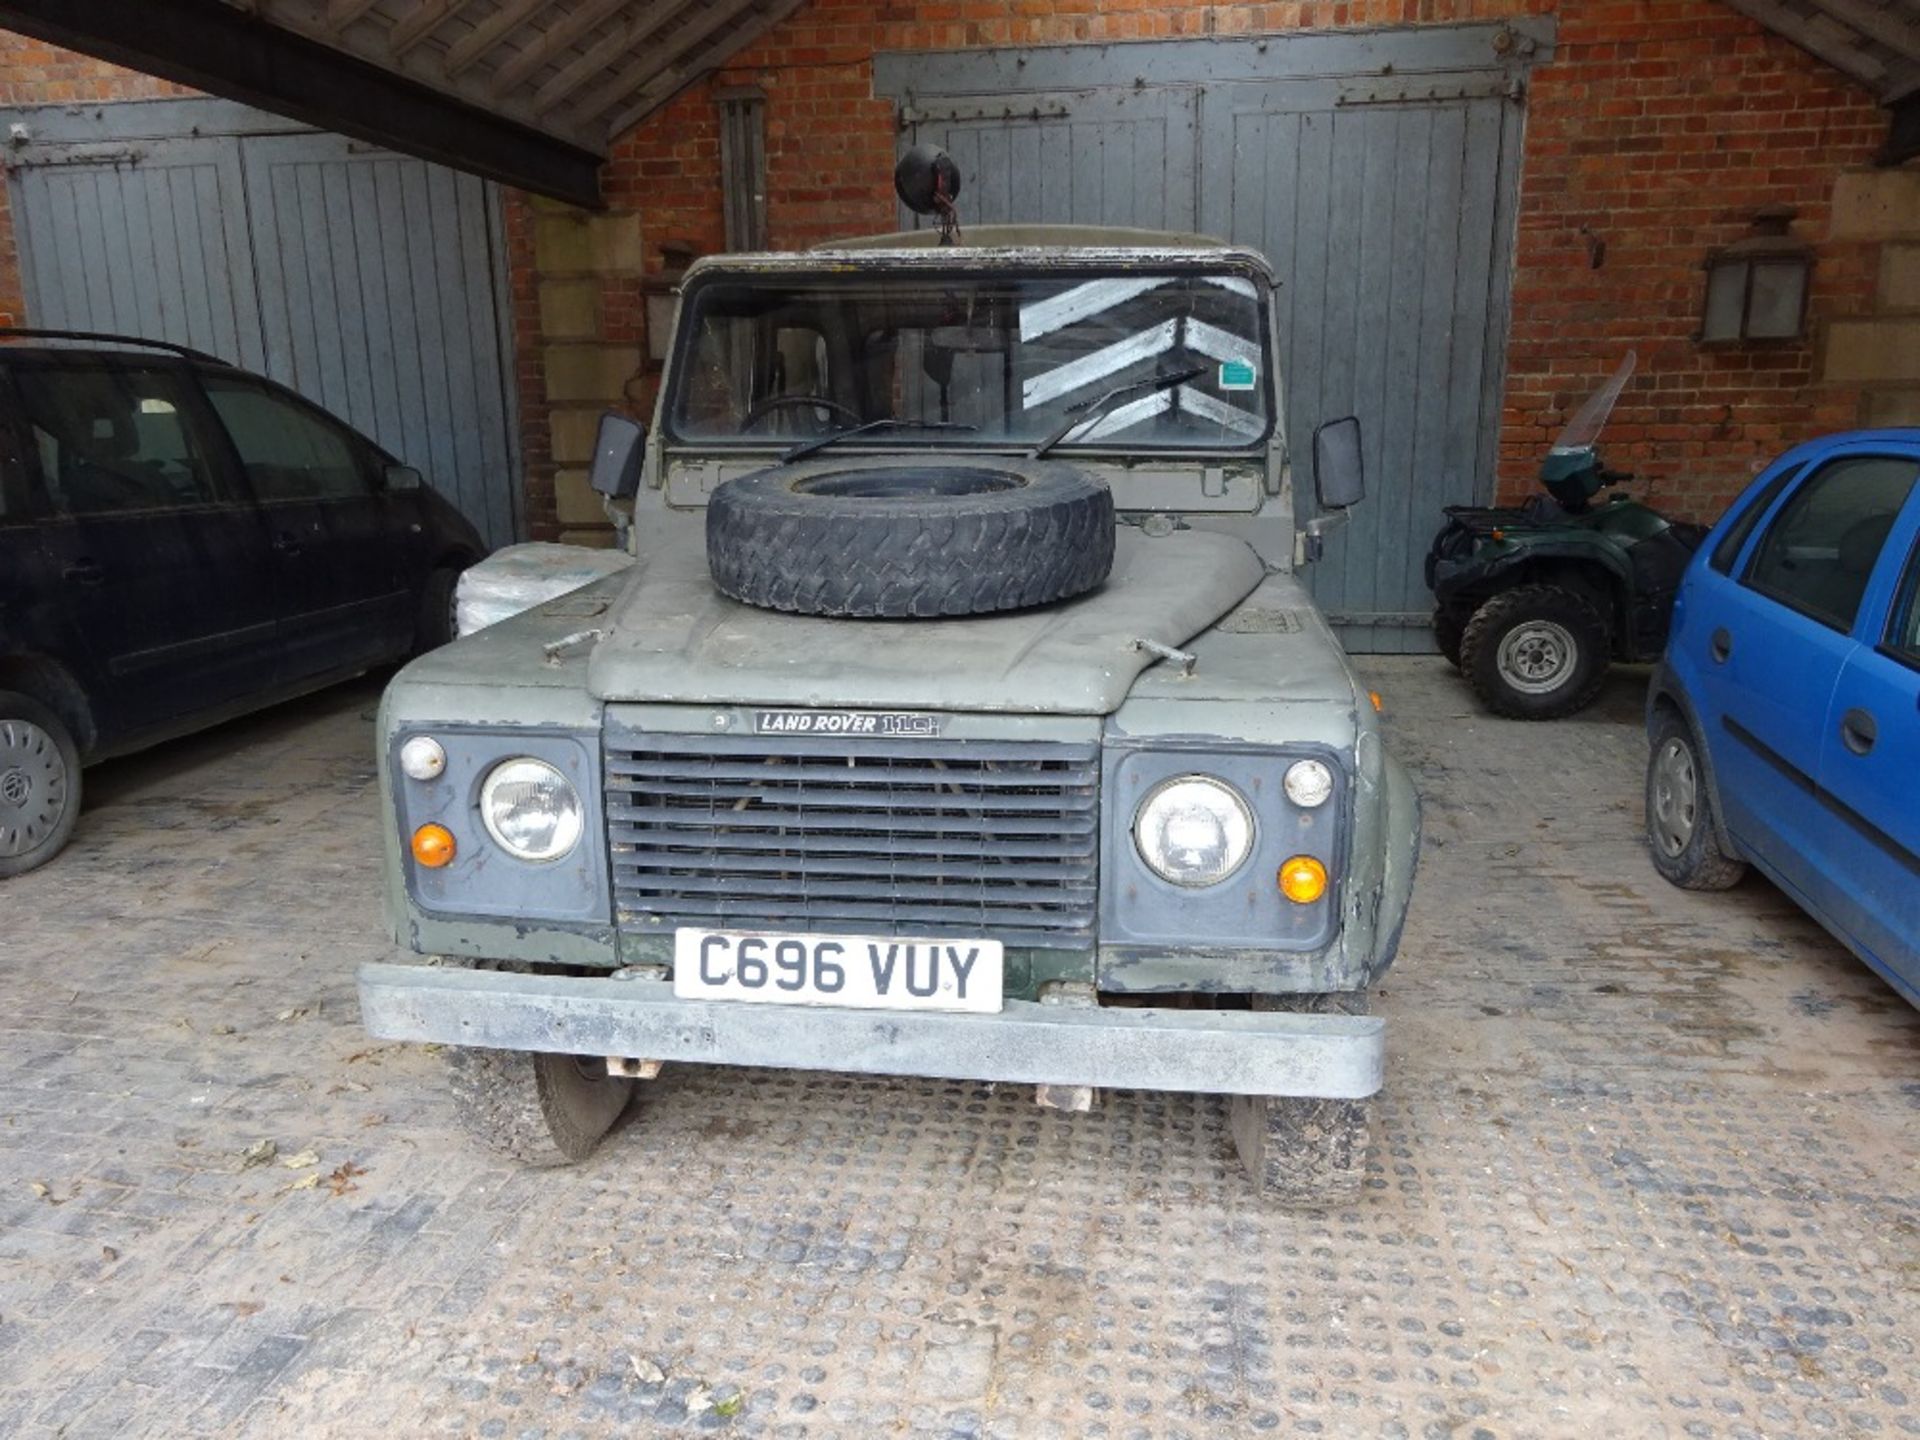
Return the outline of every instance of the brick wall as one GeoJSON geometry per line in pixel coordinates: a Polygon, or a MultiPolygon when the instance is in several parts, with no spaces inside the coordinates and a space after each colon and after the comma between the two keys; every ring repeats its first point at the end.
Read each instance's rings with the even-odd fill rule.
{"type": "Polygon", "coordinates": [[[814,0],[710,82],[690,89],[618,144],[606,181],[612,204],[640,211],[650,272],[661,266],[655,237],[671,236],[716,251],[723,241],[715,86],[753,84],[765,91],[771,243],[782,249],[893,226],[890,176],[896,138],[892,102],[872,97],[871,58],[876,51],[1058,43],[1382,24],[1437,23],[1558,12],[1557,60],[1536,70],[1529,107],[1501,460],[1503,493],[1526,493],[1551,435],[1630,346],[1640,350],[1641,372],[1609,431],[1609,460],[1642,473],[1653,498],[1681,513],[1710,519],[1770,456],[1798,437],[1860,422],[1868,391],[1820,362],[1830,325],[1873,306],[1880,244],[1828,228],[1836,181],[1868,165],[1886,122],[1864,91],[1716,0],[1330,0],[1226,6],[1114,0],[814,0]],[[1707,251],[1743,237],[1757,209],[1780,203],[1800,210],[1794,233],[1818,245],[1807,342],[1710,350],[1696,345],[1707,251]],[[1604,242],[1604,261],[1595,269],[1593,242],[1604,242]]]}
{"type": "MultiPolygon", "coordinates": [[[[1799,436],[1871,420],[1912,419],[1919,374],[1907,378],[1920,239],[1896,233],[1904,222],[1863,220],[1874,202],[1901,208],[1912,191],[1886,192],[1866,168],[1886,121],[1861,90],[1716,0],[1308,0],[1215,6],[1171,0],[814,0],[711,81],[691,88],[618,144],[604,175],[610,211],[594,217],[526,197],[510,197],[508,222],[528,516],[534,535],[585,539],[604,532],[583,477],[597,412],[609,405],[650,408],[642,277],[661,274],[663,242],[703,252],[723,248],[716,85],[755,84],[765,91],[772,244],[795,247],[892,226],[893,105],[871,94],[875,51],[1042,44],[1385,24],[1437,23],[1558,12],[1557,60],[1536,70],[1529,107],[1501,458],[1503,492],[1524,494],[1553,431],[1630,345],[1641,352],[1641,372],[1609,431],[1609,459],[1644,475],[1654,498],[1679,512],[1710,519],[1768,457],[1799,436]],[[1818,248],[1807,342],[1710,350],[1695,345],[1707,251],[1742,237],[1755,210],[1776,203],[1799,209],[1795,231],[1818,248]],[[1864,186],[1880,201],[1849,199],[1864,186]]],[[[0,32],[0,94],[9,104],[183,94],[175,87],[0,32]]],[[[0,207],[0,315],[20,313],[11,229],[0,207]]]]}

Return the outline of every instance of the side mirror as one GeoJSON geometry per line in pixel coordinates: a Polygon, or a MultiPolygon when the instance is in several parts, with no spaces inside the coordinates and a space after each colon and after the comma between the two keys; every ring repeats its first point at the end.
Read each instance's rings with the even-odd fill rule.
{"type": "Polygon", "coordinates": [[[394,464],[386,466],[383,478],[386,491],[400,493],[417,491],[424,488],[425,483],[421,472],[415,468],[407,465],[394,464]]]}
{"type": "Polygon", "coordinates": [[[624,415],[608,411],[600,419],[594,454],[589,474],[590,487],[605,498],[617,500],[630,499],[637,493],[646,432],[644,425],[624,415]]]}
{"type": "Polygon", "coordinates": [[[1316,429],[1313,439],[1316,496],[1323,511],[1343,511],[1360,502],[1365,496],[1365,483],[1361,425],[1357,418],[1348,417],[1324,423],[1316,429]]]}

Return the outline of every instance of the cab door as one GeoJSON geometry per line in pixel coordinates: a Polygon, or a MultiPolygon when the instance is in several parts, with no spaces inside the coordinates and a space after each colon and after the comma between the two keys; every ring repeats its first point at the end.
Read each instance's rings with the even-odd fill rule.
{"type": "Polygon", "coordinates": [[[290,684],[374,664],[404,654],[410,647],[417,616],[409,551],[421,543],[421,528],[406,506],[415,497],[390,494],[384,487],[382,458],[364,438],[284,389],[241,373],[208,369],[200,378],[266,522],[278,601],[280,678],[290,684]]]}
{"type": "Polygon", "coordinates": [[[1913,1003],[1920,1006],[1920,493],[1915,494],[1887,546],[1863,616],[1862,640],[1843,669],[1834,695],[1818,781],[1832,815],[1830,852],[1826,859],[1836,893],[1831,919],[1859,952],[1913,1003]]]}
{"type": "Polygon", "coordinates": [[[217,431],[183,365],[172,360],[50,353],[12,360],[8,366],[23,451],[52,510],[39,528],[55,605],[91,658],[98,685],[91,697],[103,739],[182,724],[271,687],[274,617],[258,514],[234,484],[217,431]]]}

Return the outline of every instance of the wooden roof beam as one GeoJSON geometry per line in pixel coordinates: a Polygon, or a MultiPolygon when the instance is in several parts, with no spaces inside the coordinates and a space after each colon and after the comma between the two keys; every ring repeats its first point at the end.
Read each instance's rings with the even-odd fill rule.
{"type": "Polygon", "coordinates": [[[324,14],[323,27],[330,34],[336,36],[364,16],[376,4],[378,0],[330,0],[324,14]]]}
{"type": "MultiPolygon", "coordinates": [[[[629,130],[705,71],[714,70],[797,10],[805,0],[775,0],[763,6],[751,3],[734,7],[716,6],[723,14],[719,23],[731,18],[740,22],[728,33],[711,43],[685,63],[674,63],[674,57],[684,52],[684,47],[670,43],[671,55],[656,57],[658,73],[626,108],[616,113],[606,129],[610,140],[629,130]]],[[[583,118],[592,118],[601,112],[586,113],[583,106],[583,118]]],[[[702,26],[709,35],[714,26],[702,26]]]]}
{"type": "Polygon", "coordinates": [[[399,59],[460,13],[471,0],[418,0],[413,10],[392,28],[388,38],[388,44],[395,59],[399,59]]]}
{"type": "Polygon", "coordinates": [[[504,61],[497,67],[491,81],[491,89],[496,98],[503,97],[563,55],[597,27],[629,5],[630,0],[581,0],[572,10],[557,17],[545,34],[512,58],[504,61]]]}
{"type": "Polygon", "coordinates": [[[1829,16],[1810,16],[1782,0],[1725,0],[1731,7],[1753,19],[1877,92],[1887,78],[1886,66],[1857,44],[1851,42],[1854,36],[1829,16]]]}
{"type": "Polygon", "coordinates": [[[1892,50],[1907,61],[1920,65],[1920,20],[1905,17],[1920,11],[1898,13],[1892,8],[1883,8],[1866,0],[1814,0],[1819,8],[1867,38],[1892,50]]]}
{"type": "Polygon", "coordinates": [[[444,58],[444,68],[450,79],[456,77],[486,55],[531,17],[547,5],[548,0],[504,0],[496,11],[476,24],[472,31],[450,45],[444,58]]]}

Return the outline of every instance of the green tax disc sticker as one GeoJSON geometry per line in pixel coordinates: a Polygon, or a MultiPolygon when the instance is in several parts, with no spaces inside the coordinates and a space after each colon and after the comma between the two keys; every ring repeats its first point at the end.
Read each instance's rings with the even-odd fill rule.
{"type": "Polygon", "coordinates": [[[1218,387],[1224,391],[1252,391],[1256,384],[1256,370],[1252,364],[1242,360],[1230,360],[1222,363],[1219,368],[1218,387]]]}

